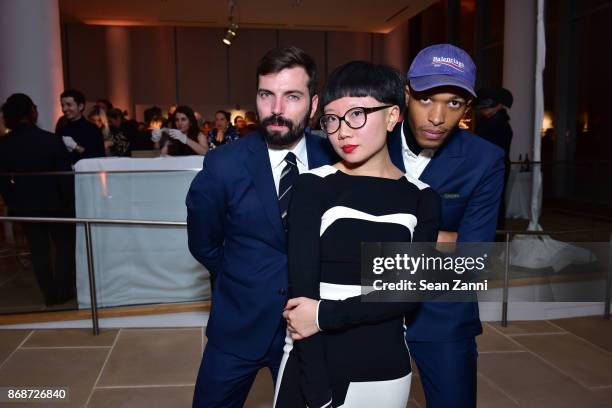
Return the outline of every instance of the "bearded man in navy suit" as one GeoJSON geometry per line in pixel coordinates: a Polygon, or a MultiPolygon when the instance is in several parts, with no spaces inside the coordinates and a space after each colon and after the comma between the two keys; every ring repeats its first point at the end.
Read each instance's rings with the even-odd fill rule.
{"type": "MultiPolygon", "coordinates": [[[[492,242],[495,237],[496,224],[504,177],[504,153],[502,149],[458,126],[475,96],[476,67],[467,52],[449,44],[438,44],[423,49],[415,58],[407,74],[408,83],[406,87],[407,118],[398,124],[388,138],[388,147],[393,163],[408,174],[428,184],[442,197],[442,220],[438,242],[492,242]]],[[[470,408],[476,406],[477,349],[475,339],[482,331],[477,302],[425,302],[416,312],[406,316],[406,337],[412,357],[418,366],[425,393],[428,408],[470,408]]],[[[319,331],[341,329],[371,318],[370,305],[357,297],[339,301],[318,301],[305,298],[290,299],[284,314],[294,341],[309,336],[319,331]]]]}
{"type": "Polygon", "coordinates": [[[238,141],[218,148],[207,154],[202,171],[193,180],[186,201],[188,212],[188,240],[190,251],[210,272],[214,280],[211,310],[206,333],[208,340],[196,382],[193,407],[242,407],[259,368],[268,367],[276,381],[287,327],[281,313],[287,301],[288,285],[286,229],[286,207],[291,194],[291,179],[301,172],[332,163],[335,157],[329,141],[311,133],[307,127],[317,108],[316,81],[316,67],[312,58],[296,46],[270,50],[258,64],[256,106],[262,122],[261,129],[238,141]]]}

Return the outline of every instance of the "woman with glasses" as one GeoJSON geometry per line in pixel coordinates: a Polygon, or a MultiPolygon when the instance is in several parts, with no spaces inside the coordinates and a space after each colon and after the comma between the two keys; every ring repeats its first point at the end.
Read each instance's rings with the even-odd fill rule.
{"type": "MultiPolygon", "coordinates": [[[[333,71],[322,93],[320,103],[323,108],[320,124],[341,160],[333,166],[324,166],[299,176],[293,187],[289,216],[289,280],[292,297],[306,297],[319,300],[318,310],[325,306],[326,299],[337,300],[361,296],[361,242],[435,242],[440,216],[440,200],[437,194],[425,184],[404,174],[392,164],[386,144],[387,134],[398,122],[404,102],[404,83],[401,74],[389,67],[356,60],[333,71]]],[[[287,337],[275,395],[275,407],[334,407],[357,408],[366,407],[405,408],[409,395],[411,376],[410,357],[404,338],[403,314],[417,307],[416,303],[359,303],[359,307],[372,308],[372,317],[367,324],[359,324],[341,331],[319,332],[308,338],[301,338],[294,333],[287,337]]]]}

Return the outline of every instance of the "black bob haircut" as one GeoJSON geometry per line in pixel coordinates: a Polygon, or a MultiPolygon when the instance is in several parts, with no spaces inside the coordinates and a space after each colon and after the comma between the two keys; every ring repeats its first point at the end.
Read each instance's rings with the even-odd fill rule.
{"type": "Polygon", "coordinates": [[[406,81],[400,72],[386,65],[376,64],[364,61],[353,61],[336,68],[329,77],[321,93],[320,100],[320,105],[323,109],[327,104],[344,97],[372,97],[382,103],[392,105],[397,105],[403,113],[405,106],[405,91],[406,81]]]}

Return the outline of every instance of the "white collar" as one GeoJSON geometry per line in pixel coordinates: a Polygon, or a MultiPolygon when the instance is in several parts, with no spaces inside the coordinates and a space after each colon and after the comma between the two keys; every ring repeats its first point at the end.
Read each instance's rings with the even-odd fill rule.
{"type": "Polygon", "coordinates": [[[295,145],[293,149],[274,149],[268,148],[268,151],[271,163],[272,169],[274,169],[280,166],[285,164],[284,160],[288,152],[293,152],[296,156],[298,163],[308,169],[307,152],[305,134],[296,145],[295,145]]]}

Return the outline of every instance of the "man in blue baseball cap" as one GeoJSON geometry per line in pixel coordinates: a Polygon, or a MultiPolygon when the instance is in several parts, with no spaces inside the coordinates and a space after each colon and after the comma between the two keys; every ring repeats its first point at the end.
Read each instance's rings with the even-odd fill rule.
{"type": "MultiPolygon", "coordinates": [[[[388,138],[388,147],[393,163],[408,174],[430,185],[442,197],[442,222],[438,242],[492,242],[495,237],[496,223],[504,176],[504,151],[497,146],[459,127],[459,123],[466,113],[476,95],[474,91],[476,68],[471,58],[465,51],[449,44],[438,44],[423,49],[415,58],[407,74],[406,99],[407,110],[405,120],[397,125],[388,138]]],[[[424,389],[428,408],[476,407],[477,348],[475,339],[482,331],[477,302],[430,302],[424,304],[417,312],[406,316],[406,337],[412,357],[417,364],[424,389]]],[[[317,331],[340,329],[371,319],[371,309],[355,307],[361,298],[356,297],[338,301],[314,301],[304,298],[290,299],[291,310],[285,312],[289,331],[306,338],[317,331]]]]}
{"type": "MultiPolygon", "coordinates": [[[[468,111],[475,96],[476,65],[464,50],[449,44],[437,44],[423,49],[414,59],[407,74],[406,102],[407,106],[406,120],[395,128],[388,141],[392,160],[401,169],[431,186],[442,197],[442,221],[438,241],[479,242],[494,242],[499,204],[503,187],[504,167],[504,152],[496,146],[459,127],[459,123],[468,111]]],[[[418,312],[406,318],[407,331],[406,336],[411,354],[418,366],[429,408],[446,407],[476,407],[477,350],[475,337],[482,333],[477,302],[452,303],[448,302],[425,302],[418,312]]]]}

